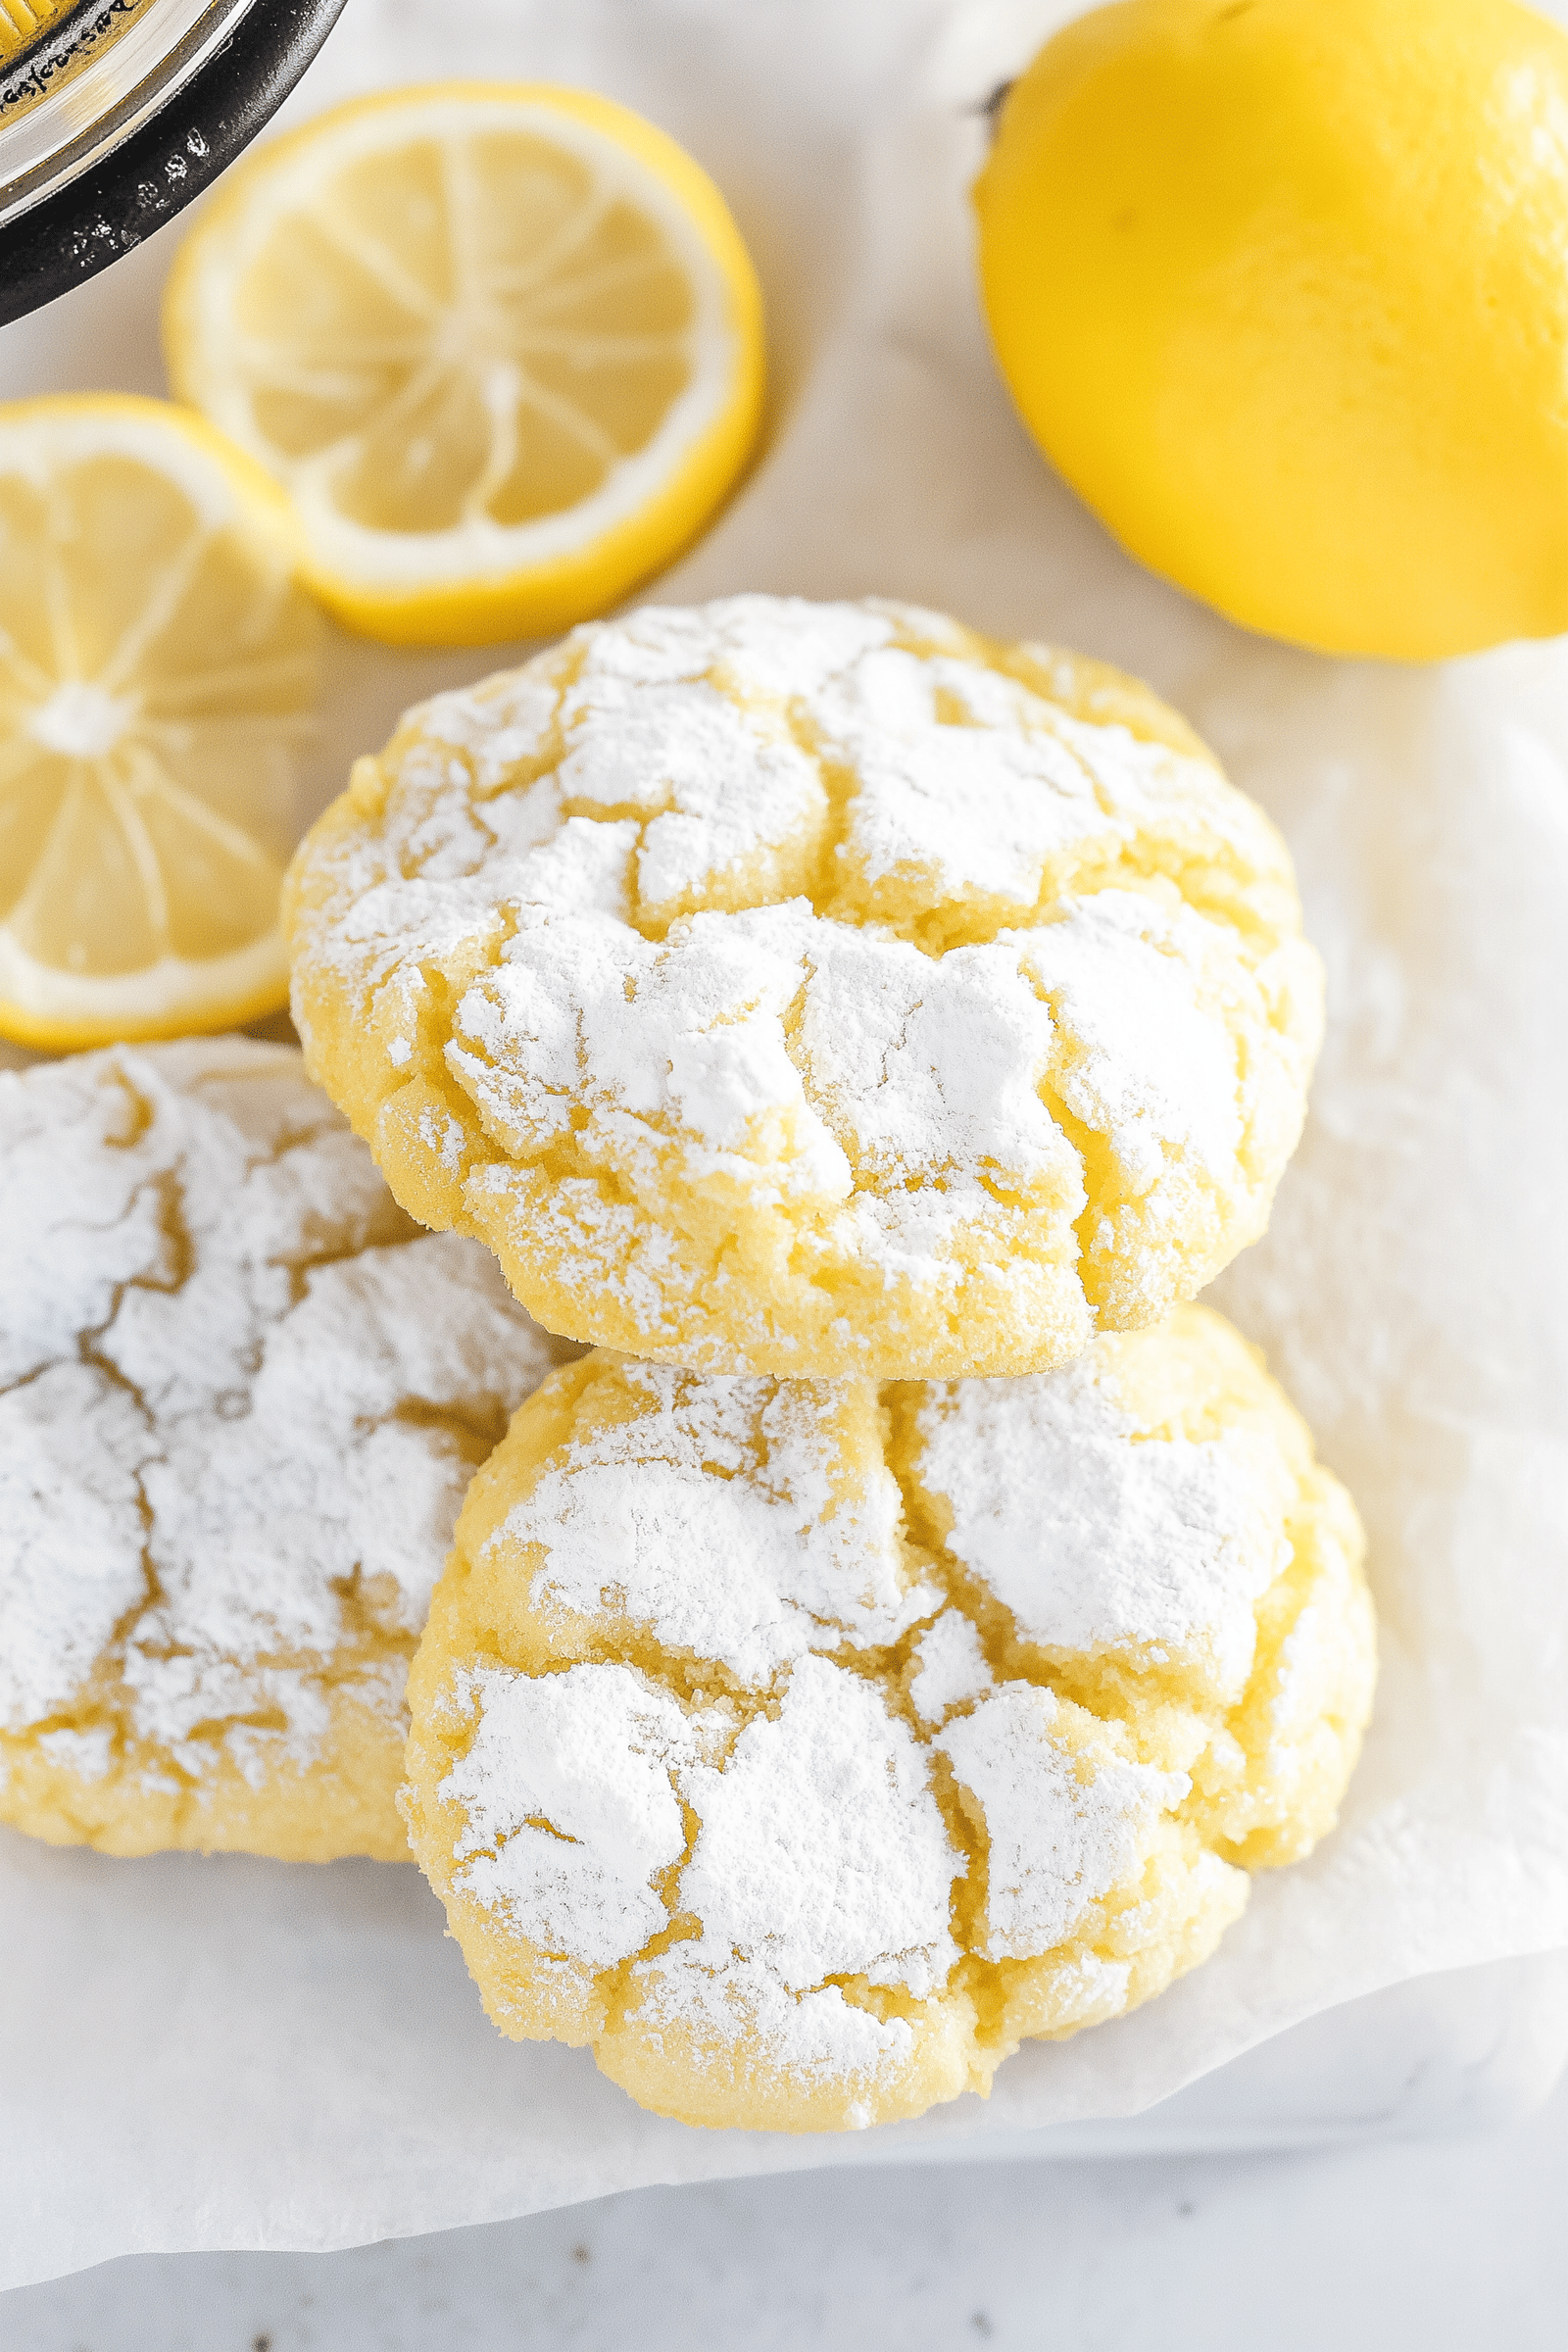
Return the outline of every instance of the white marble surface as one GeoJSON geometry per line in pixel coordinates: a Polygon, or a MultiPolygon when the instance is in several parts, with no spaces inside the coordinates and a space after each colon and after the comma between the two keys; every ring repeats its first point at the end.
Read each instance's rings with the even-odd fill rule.
{"type": "Polygon", "coordinates": [[[1114,2352],[1156,2343],[1163,2352],[1557,2352],[1568,2334],[1568,2080],[1535,2116],[1484,2135],[1290,2155],[1153,2159],[829,2174],[638,2192],[527,2220],[328,2255],[138,2256],[0,2298],[0,2352],[958,2352],[983,2345],[1041,2352],[1114,2352]]]}

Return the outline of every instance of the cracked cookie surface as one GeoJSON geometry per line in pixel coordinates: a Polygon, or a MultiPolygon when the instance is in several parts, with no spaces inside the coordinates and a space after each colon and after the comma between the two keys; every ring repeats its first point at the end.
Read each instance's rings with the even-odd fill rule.
{"type": "Polygon", "coordinates": [[[1355,1509],[1255,1354],[1218,1315],[1187,1306],[1151,1331],[1102,1337],[1063,1371],[986,1382],[801,1382],[701,1375],[599,1352],[547,1378],[474,1480],[410,1679],[408,1831],[495,2022],[509,2035],[592,2044],[600,2066],[644,2105],[694,2124],[835,2131],[908,2116],[989,2081],[1023,2036],[1059,2037],[1132,2008],[1207,1956],[1246,1901],[1250,1869],[1297,1860],[1332,1826],[1370,1707],[1376,1651],[1355,1509]]]}
{"type": "Polygon", "coordinates": [[[0,1820],[45,1838],[132,1855],[170,1847],[229,1848],[308,1860],[348,1853],[409,1858],[395,1804],[406,1728],[405,1676],[467,1482],[520,1401],[562,1353],[512,1299],[491,1257],[474,1242],[423,1233],[396,1206],[368,1154],[288,1049],[224,1038],[98,1053],[0,1079],[0,1820]]]}
{"type": "Polygon", "coordinates": [[[496,1250],[516,1295],[548,1328],[635,1354],[721,1372],[942,1377],[1030,1372],[1069,1360],[1098,1330],[1145,1326],[1199,1290],[1265,1225],[1274,1187],[1298,1137],[1320,1025],[1320,982],[1284,844],[1175,715],[1132,680],[1046,647],[1003,647],[914,608],[745,597],[584,626],[525,668],[417,708],[307,838],[287,890],[296,1016],[313,1071],[368,1140],[399,1200],[427,1223],[478,1235],[496,1250]]]}

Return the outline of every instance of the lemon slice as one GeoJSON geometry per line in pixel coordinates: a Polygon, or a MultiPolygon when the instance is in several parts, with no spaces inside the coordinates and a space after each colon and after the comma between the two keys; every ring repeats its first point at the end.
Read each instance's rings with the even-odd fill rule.
{"type": "Polygon", "coordinates": [[[286,508],[270,482],[199,419],[153,400],[54,398],[0,408],[0,1035],[56,1051],[234,1025],[284,1004],[288,978],[276,911],[289,814],[290,744],[314,707],[320,620],[293,578],[293,533],[286,508]]]}
{"type": "Polygon", "coordinates": [[[541,85],[446,84],[359,100],[266,147],[228,175],[180,253],[166,299],[165,331],[172,383],[285,485],[302,525],[307,579],[347,624],[396,642],[467,643],[555,631],[611,606],[691,541],[732,484],[756,437],[762,384],[760,297],[747,252],[718,192],[676,143],[633,113],[589,93],[541,85]]]}

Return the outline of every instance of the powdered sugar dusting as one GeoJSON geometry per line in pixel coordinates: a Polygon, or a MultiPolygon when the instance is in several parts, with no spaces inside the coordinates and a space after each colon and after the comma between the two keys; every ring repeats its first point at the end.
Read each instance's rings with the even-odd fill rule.
{"type": "Polygon", "coordinates": [[[1061,1372],[992,1383],[960,1382],[933,1394],[919,1413],[922,1484],[951,1516],[950,1548],[1009,1610],[1022,1639],[1059,1652],[1128,1649],[1154,1661],[1176,1655],[1210,1672],[1218,1690],[1237,1696],[1251,1666],[1255,1638],[1254,1603],[1290,1559],[1282,1525],[1290,1488],[1279,1456],[1245,1430],[1228,1429],[1208,1442],[1142,1434],[1120,1400],[1115,1381],[1094,1353],[1061,1372]]]}
{"type": "Polygon", "coordinates": [[[854,767],[859,782],[839,856],[844,871],[875,884],[891,877],[921,878],[932,901],[993,899],[1026,910],[1036,906],[1051,858],[1071,853],[1105,830],[1090,768],[1069,752],[1044,719],[1042,700],[1017,682],[954,657],[925,657],[892,647],[869,654],[821,695],[814,711],[832,754],[854,767]]]}
{"type": "Polygon", "coordinates": [[[452,1187],[444,1214],[492,1240],[519,1295],[584,1337],[718,1371],[1013,1370],[1070,1355],[1107,1301],[1116,1321],[1147,1320],[1204,1281],[1257,1226],[1297,1127],[1317,1026],[1314,961],[1298,937],[1288,859],[1266,822],[1204,759],[1071,716],[1049,699],[1050,669],[912,609],[745,597],[687,612],[653,609],[580,629],[522,674],[425,706],[377,763],[373,819],[330,826],[303,852],[294,940],[298,990],[322,1073],[365,1122],[405,1084],[441,1092],[464,1130],[464,1152],[425,1136],[452,1187]],[[536,1178],[529,1198],[570,1213],[571,1245],[539,1217],[509,1218],[496,1166],[536,1178]],[[860,1292],[856,1338],[824,1295],[848,1278],[860,1292]],[[757,1229],[776,1217],[795,1247],[759,1250],[757,1229]],[[431,972],[450,980],[432,1027],[431,972]]]}
{"type": "Polygon", "coordinates": [[[466,1826],[455,1849],[465,1863],[457,1882],[474,1900],[503,1908],[528,1940],[548,1953],[603,1969],[630,1956],[666,1924],[666,1913],[651,1882],[685,1852],[685,1825],[669,1768],[693,1756],[697,1740],[675,1700],[622,1665],[583,1665],[561,1675],[532,1680],[488,1668],[465,1678],[458,1695],[477,1703],[480,1723],[472,1744],[443,1785],[442,1794],[466,1810],[466,1826]]]}
{"type": "Polygon", "coordinates": [[[967,1866],[949,1838],[918,1745],[872,1685],[822,1659],[805,1659],[793,1670],[776,1718],[757,1715],[728,1745],[717,1711],[688,1715],[664,1691],[625,1666],[585,1664],[539,1679],[481,1669],[464,1678],[457,1696],[480,1705],[478,1733],[438,1792],[466,1809],[456,1885],[476,1901],[504,1911],[517,1932],[545,1953],[600,1970],[631,1956],[678,1915],[700,1919],[703,1932],[635,1973],[658,2016],[703,2040],[762,2033],[777,2064],[803,2073],[849,2072],[907,2045],[909,2029],[888,2031],[824,1980],[853,1976],[925,1995],[944,1981],[958,1954],[948,1928],[951,1886],[967,1866]],[[653,1883],[686,1852],[681,1799],[697,1818],[695,1843],[666,1904],[653,1883]],[[704,1743],[729,1747],[719,1761],[703,1760],[704,1743]]]}
{"type": "Polygon", "coordinates": [[[766,1966],[790,1989],[802,1990],[832,1976],[860,1975],[924,1995],[943,1980],[958,1954],[949,1932],[950,1886],[966,1866],[954,1849],[929,1786],[927,1766],[909,1730],[888,1712],[877,1687],[824,1660],[808,1658],[795,1668],[776,1719],[759,1715],[740,1735],[722,1768],[695,1765],[681,1779],[702,1826],[680,1884],[680,1904],[704,1922],[706,1948],[766,1966]]]}
{"type": "Polygon", "coordinates": [[[916,1669],[908,1690],[917,1715],[926,1723],[938,1723],[951,1709],[980,1695],[992,1686],[994,1678],[974,1625],[956,1609],[946,1609],[920,1637],[914,1647],[916,1669]]]}
{"type": "Polygon", "coordinates": [[[421,1627],[473,1461],[551,1364],[551,1352],[475,1243],[419,1234],[393,1204],[369,1158],[286,1049],[221,1040],[103,1053],[0,1078],[0,1245],[6,1257],[0,1444],[0,1726],[16,1737],[72,1710],[98,1718],[78,1736],[157,1752],[182,1785],[200,1787],[224,1752],[254,1784],[319,1751],[330,1714],[324,1675],[396,1728],[407,1653],[421,1627]]]}
{"type": "MultiPolygon", "coordinates": [[[[716,2056],[750,2046],[763,2066],[797,2082],[849,2083],[875,2079],[906,2062],[916,2039],[910,2025],[897,2014],[884,2019],[851,2001],[836,1984],[794,1992],[761,1961],[680,1944],[664,1955],[635,1964],[630,1976],[637,2002],[636,2024],[645,2032],[677,2035],[696,2072],[716,2056]]],[[[863,2103],[852,2103],[847,2121],[861,2128],[874,2119],[863,2103]]]]}
{"type": "Polygon", "coordinates": [[[865,2121],[983,2081],[1017,2032],[1065,2032],[1120,2012],[1210,1945],[1246,1898],[1238,1853],[1288,1860],[1319,1833],[1348,1761],[1335,1719],[1361,1720],[1368,1663],[1354,1584],[1354,1519],[1250,1350],[1217,1316],[1190,1307],[1152,1332],[1104,1337],[1061,1374],[951,1384],[718,1377],[597,1353],[524,1410],[474,1494],[427,1638],[410,1764],[410,1834],[438,1886],[464,1897],[454,1923],[494,2008],[525,2033],[559,2031],[541,1971],[574,1972],[573,2014],[617,2081],[695,2120],[865,2121]]]}
{"type": "Polygon", "coordinates": [[[1058,1735],[1059,1704],[1049,1690],[1007,1682],[948,1727],[938,1743],[984,1813],[988,1854],[986,1955],[994,1960],[1030,1958],[1046,1953],[1080,1926],[1089,1906],[1132,1873],[1159,1813],[1180,1802],[1191,1786],[1185,1774],[1166,1774],[1103,1753],[1087,1762],[1069,1751],[1058,1735]]]}
{"type": "Polygon", "coordinates": [[[507,1544],[540,1548],[528,1597],[547,1619],[565,1609],[580,1617],[611,1607],[651,1632],[662,1647],[718,1661],[746,1683],[766,1683],[783,1664],[814,1650],[888,1645],[941,1604],[941,1590],[906,1573],[899,1536],[902,1496],[885,1467],[868,1479],[845,1477],[840,1453],[860,1399],[844,1387],[715,1380],[642,1365],[628,1370],[627,1383],[643,1409],[635,1417],[581,1432],[502,1524],[507,1544]]]}
{"type": "Polygon", "coordinates": [[[63,1362],[0,1396],[0,1527],[5,1528],[5,1579],[0,1593],[5,1638],[0,1646],[0,1725],[16,1729],[64,1707],[86,1678],[116,1624],[144,1595],[139,1474],[152,1456],[156,1443],[132,1400],[92,1366],[63,1362]],[[60,1507],[65,1494],[72,1494],[72,1509],[60,1507]]]}
{"type": "Polygon", "coordinates": [[[1090,899],[1064,898],[1058,916],[1019,940],[1025,968],[1053,1006],[1065,1050],[1056,1068],[1056,1088],[1065,1106],[1092,1131],[1104,1136],[1121,1179],[1134,1194],[1146,1193],[1162,1177],[1171,1146],[1181,1146],[1193,1166],[1211,1182],[1223,1182],[1242,1146],[1244,1090],[1239,1081],[1235,1038],[1216,1002],[1236,980],[1211,925],[1184,906],[1167,907],[1134,893],[1106,890],[1090,899]]]}

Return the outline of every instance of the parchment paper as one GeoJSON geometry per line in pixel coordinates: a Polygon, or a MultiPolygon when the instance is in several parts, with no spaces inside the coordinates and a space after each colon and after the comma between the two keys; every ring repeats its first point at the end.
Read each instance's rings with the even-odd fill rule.
{"type": "MultiPolygon", "coordinates": [[[[716,529],[656,591],[673,601],[745,588],[914,597],[1001,633],[1057,638],[1141,671],[1187,711],[1290,836],[1330,983],[1331,1024],[1305,1141],[1281,1190],[1271,1232],[1211,1294],[1267,1350],[1366,1514],[1384,1640],[1379,1713],[1339,1831],[1307,1865],[1258,1880],[1250,1912],[1212,1963],[1132,2019],[1010,2060],[988,2106],[968,2097],[919,2123],[826,2142],[698,2132],[644,2116],[578,2052],[504,2043],[485,2022],[434,1901],[414,1870],[168,1857],[128,1864],[0,1835],[0,2194],[7,2284],[136,2248],[333,2245],[504,2217],[630,2185],[883,2157],[913,2144],[1136,2110],[1301,2017],[1401,1979],[1568,1942],[1568,650],[1529,647],[1427,671],[1330,662],[1246,637],[1136,569],[1046,470],[995,378],[973,301],[965,190],[983,148],[977,103],[1066,8],[886,0],[355,0],[284,117],[296,121],[359,87],[455,74],[582,80],[642,107],[687,142],[724,185],[760,264],[772,307],[774,405],[769,452],[716,529]]],[[[0,396],[106,384],[161,391],[152,305],[178,227],[78,294],[0,335],[0,396]]],[[[301,801],[307,818],[411,699],[515,656],[403,657],[340,641],[330,715],[301,801]]]]}

